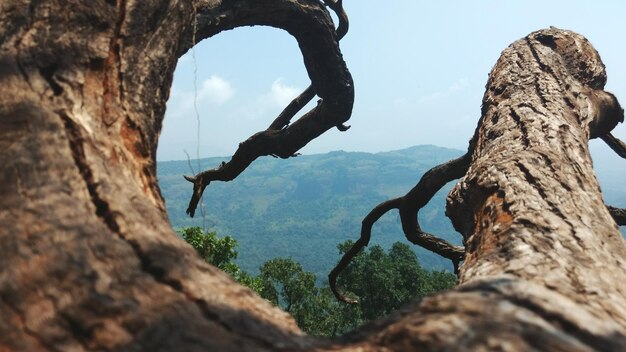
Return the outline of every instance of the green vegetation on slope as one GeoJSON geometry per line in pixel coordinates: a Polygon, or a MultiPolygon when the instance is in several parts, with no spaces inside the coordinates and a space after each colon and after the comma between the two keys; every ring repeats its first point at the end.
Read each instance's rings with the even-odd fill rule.
{"type": "MultiPolygon", "coordinates": [[[[319,279],[324,278],[339,258],[334,244],[359,238],[361,219],[381,201],[402,195],[414,186],[424,172],[436,165],[461,155],[461,151],[431,146],[418,146],[402,150],[382,153],[333,152],[317,155],[301,156],[285,160],[268,157],[259,159],[233,182],[215,182],[208,186],[204,194],[205,218],[199,210],[193,220],[184,213],[191,193],[191,185],[182,178],[182,174],[192,174],[186,161],[158,162],[158,178],[172,224],[175,228],[199,226],[235,236],[240,246],[237,262],[246,271],[256,274],[260,266],[268,259],[278,257],[291,257],[316,274],[319,279]]],[[[605,148],[594,151],[594,161],[607,203],[626,208],[626,163],[612,155],[612,151],[605,148]]],[[[425,230],[458,244],[462,239],[452,228],[445,214],[445,198],[452,184],[448,184],[420,213],[420,220],[425,230]]],[[[392,211],[381,219],[373,229],[372,244],[379,244],[388,249],[394,241],[406,242],[400,228],[397,213],[392,211]]],[[[412,246],[424,267],[430,269],[451,269],[449,262],[416,246],[412,246]]],[[[202,168],[213,168],[227,158],[201,159],[202,168]]]]}
{"type": "MultiPolygon", "coordinates": [[[[215,182],[208,186],[204,194],[205,218],[199,210],[192,220],[185,213],[191,190],[191,185],[182,178],[182,174],[192,174],[186,161],[162,162],[158,164],[159,181],[172,225],[176,228],[199,226],[235,236],[240,246],[237,262],[244,269],[255,274],[263,262],[273,257],[291,257],[322,279],[340,258],[334,244],[359,238],[361,220],[374,206],[384,200],[404,194],[418,181],[422,174],[433,166],[459,156],[460,151],[430,146],[420,146],[403,150],[376,154],[348,152],[333,152],[319,155],[301,156],[285,160],[267,157],[258,160],[233,182],[215,182]]],[[[445,215],[445,197],[451,185],[447,185],[420,214],[423,227],[455,243],[460,243],[461,237],[454,231],[445,215]]],[[[371,242],[389,248],[394,241],[405,241],[396,212],[390,212],[375,225],[371,242]]],[[[413,246],[425,268],[451,269],[449,262],[420,248],[413,246]]],[[[224,158],[201,159],[202,166],[208,168],[217,166],[224,158]]]]}

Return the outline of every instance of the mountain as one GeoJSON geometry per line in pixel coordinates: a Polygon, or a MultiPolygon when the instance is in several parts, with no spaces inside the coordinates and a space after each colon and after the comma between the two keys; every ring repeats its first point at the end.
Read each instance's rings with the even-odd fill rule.
{"type": "MultiPolygon", "coordinates": [[[[316,272],[320,278],[325,277],[339,259],[337,244],[349,239],[358,240],[362,218],[377,204],[387,199],[403,195],[416,184],[422,174],[432,167],[461,155],[462,151],[427,145],[389,152],[371,153],[337,151],[324,154],[299,156],[285,160],[266,157],[256,161],[233,182],[213,182],[204,191],[204,217],[199,210],[193,219],[184,214],[193,187],[182,178],[183,174],[193,174],[187,161],[158,162],[158,178],[173,227],[198,226],[216,230],[221,235],[232,235],[239,243],[239,257],[237,261],[245,270],[255,273],[262,262],[275,257],[292,257],[303,265],[306,270],[316,272]]],[[[420,221],[424,230],[459,245],[462,237],[454,231],[445,214],[445,198],[454,182],[445,186],[420,213],[420,221]]],[[[626,177],[626,166],[616,169],[614,159],[594,158],[595,167],[600,170],[603,189],[610,190],[607,200],[611,205],[626,206],[626,191],[623,181],[626,177]]],[[[371,242],[388,247],[395,241],[406,241],[400,227],[397,210],[384,215],[374,227],[371,242]]],[[[415,245],[415,250],[423,266],[430,269],[451,269],[449,262],[415,245]]],[[[229,158],[210,158],[200,160],[201,168],[213,168],[229,158]]]]}

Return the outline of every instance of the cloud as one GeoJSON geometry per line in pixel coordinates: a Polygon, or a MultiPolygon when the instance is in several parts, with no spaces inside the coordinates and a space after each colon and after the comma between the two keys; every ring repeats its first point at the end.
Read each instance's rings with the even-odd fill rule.
{"type": "Polygon", "coordinates": [[[172,88],[170,100],[167,105],[170,107],[175,107],[175,110],[182,113],[183,112],[193,109],[194,101],[194,94],[197,105],[203,105],[207,104],[215,106],[219,106],[222,105],[233,97],[235,90],[229,82],[216,75],[213,75],[199,84],[197,92],[178,89],[174,86],[172,88]]]}
{"type": "Polygon", "coordinates": [[[197,94],[197,101],[207,101],[215,105],[221,105],[230,99],[234,94],[234,90],[230,83],[218,76],[212,75],[210,78],[202,82],[201,86],[197,94]]]}
{"type": "Polygon", "coordinates": [[[263,99],[268,101],[273,105],[283,108],[293,100],[300,93],[300,89],[283,83],[282,78],[279,78],[273,82],[269,94],[264,95],[263,99]]]}
{"type": "Polygon", "coordinates": [[[462,78],[452,83],[448,88],[441,91],[437,91],[420,97],[417,100],[418,103],[430,103],[438,101],[447,98],[454,95],[459,92],[464,90],[468,86],[469,82],[466,78],[462,78]]]}

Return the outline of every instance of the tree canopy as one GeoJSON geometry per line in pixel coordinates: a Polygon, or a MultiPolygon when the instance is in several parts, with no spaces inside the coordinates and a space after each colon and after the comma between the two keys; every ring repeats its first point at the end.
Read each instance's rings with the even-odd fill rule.
{"type": "MultiPolygon", "coordinates": [[[[205,261],[223,270],[240,283],[250,288],[273,304],[280,307],[294,317],[299,327],[309,334],[316,336],[335,336],[346,333],[373,319],[380,318],[418,298],[441,291],[452,288],[457,280],[454,274],[442,271],[427,271],[421,267],[415,254],[408,245],[396,241],[387,253],[381,246],[375,246],[357,255],[342,277],[340,283],[352,295],[362,297],[360,305],[348,306],[335,300],[327,284],[321,285],[315,284],[320,280],[313,273],[305,271],[301,264],[291,258],[275,258],[267,260],[260,268],[260,274],[255,277],[242,270],[234,261],[237,256],[237,241],[230,236],[220,237],[214,232],[204,232],[199,226],[182,229],[181,234],[187,243],[191,244],[205,261]]],[[[337,246],[340,254],[344,254],[353,243],[348,241],[337,246]]]]}

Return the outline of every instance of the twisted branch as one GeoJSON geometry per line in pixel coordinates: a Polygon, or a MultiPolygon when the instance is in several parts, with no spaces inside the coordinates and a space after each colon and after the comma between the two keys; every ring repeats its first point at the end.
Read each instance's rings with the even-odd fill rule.
{"type": "Polygon", "coordinates": [[[336,30],[324,4],[302,0],[244,0],[232,2],[223,2],[217,6],[198,9],[198,24],[197,37],[203,39],[214,35],[222,31],[242,26],[267,25],[285,30],[295,37],[302,52],[306,69],[311,79],[311,85],[288,105],[266,130],[256,133],[240,144],[230,161],[224,162],[216,168],[204,171],[194,176],[184,176],[187,181],[194,183],[193,192],[186,212],[192,217],[205,188],[214,180],[229,181],[235,178],[260,156],[270,155],[288,159],[309,142],[334,126],[343,132],[350,127],[343,124],[350,118],[354,99],[353,81],[340,52],[338,42],[348,31],[348,21],[341,0],[334,1],[328,0],[323,2],[338,14],[339,24],[336,30]],[[316,95],[320,97],[317,106],[291,124],[291,119],[316,95]],[[216,18],[220,21],[210,21],[216,18]]]}
{"type": "MultiPolygon", "coordinates": [[[[307,104],[311,101],[316,94],[313,88],[313,85],[309,85],[299,96],[293,99],[268,128],[274,130],[278,130],[282,129],[288,125],[293,117],[307,104]]],[[[347,33],[349,27],[349,23],[347,15],[342,5],[342,0],[338,0],[334,2],[331,0],[324,0],[324,4],[334,11],[338,17],[339,21],[336,31],[337,41],[340,41],[347,33]]],[[[340,131],[346,131],[349,127],[342,124],[337,126],[340,131]]]]}
{"type": "Polygon", "coordinates": [[[347,33],[349,29],[349,20],[346,12],[343,7],[343,0],[323,0],[324,4],[333,10],[338,17],[339,23],[337,27],[336,32],[338,39],[338,41],[342,39],[347,33]]]}
{"type": "Polygon", "coordinates": [[[337,287],[337,277],[347,266],[350,262],[369,242],[373,225],[385,214],[392,209],[398,209],[404,234],[409,241],[452,261],[456,272],[458,268],[459,262],[463,260],[464,250],[463,246],[455,246],[444,240],[422,231],[418,219],[418,212],[430,201],[437,191],[450,181],[463,177],[469,167],[471,159],[471,154],[467,153],[463,156],[435,167],[425,173],[417,184],[406,195],[380,203],[363,219],[360,237],[343,256],[329,275],[329,286],[337,299],[350,304],[354,304],[358,301],[346,297],[337,287]]]}

